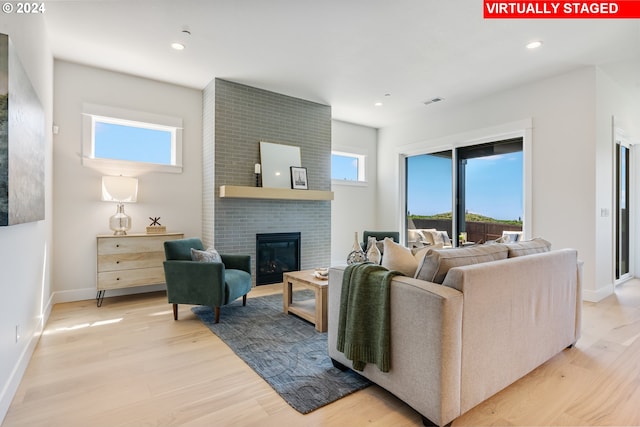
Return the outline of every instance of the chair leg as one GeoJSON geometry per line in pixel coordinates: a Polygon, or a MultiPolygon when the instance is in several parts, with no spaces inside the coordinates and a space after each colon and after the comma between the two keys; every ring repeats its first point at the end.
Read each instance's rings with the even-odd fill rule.
{"type": "Polygon", "coordinates": [[[215,308],[215,319],[214,323],[219,323],[220,313],[220,307],[218,306],[216,307],[215,308]]]}
{"type": "Polygon", "coordinates": [[[178,320],[178,304],[173,303],[173,310],[174,320],[178,320]]]}
{"type": "Polygon", "coordinates": [[[246,293],[244,296],[243,294],[243,306],[246,306],[247,297],[246,293]]]}

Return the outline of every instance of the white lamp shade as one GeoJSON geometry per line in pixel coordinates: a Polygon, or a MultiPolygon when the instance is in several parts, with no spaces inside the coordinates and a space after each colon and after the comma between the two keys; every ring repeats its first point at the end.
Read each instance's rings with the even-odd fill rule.
{"type": "Polygon", "coordinates": [[[120,203],[127,202],[137,202],[138,181],[137,178],[118,176],[102,176],[102,201],[112,201],[120,203]]]}

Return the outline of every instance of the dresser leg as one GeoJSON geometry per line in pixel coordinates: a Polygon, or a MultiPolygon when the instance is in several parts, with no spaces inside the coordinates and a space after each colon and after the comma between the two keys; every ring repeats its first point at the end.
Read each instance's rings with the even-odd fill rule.
{"type": "Polygon", "coordinates": [[[174,320],[178,320],[178,304],[173,304],[173,310],[174,320]]]}
{"type": "Polygon", "coordinates": [[[97,292],[96,299],[96,303],[97,307],[101,307],[101,306],[103,302],[104,296],[106,292],[106,290],[100,290],[97,292]]]}

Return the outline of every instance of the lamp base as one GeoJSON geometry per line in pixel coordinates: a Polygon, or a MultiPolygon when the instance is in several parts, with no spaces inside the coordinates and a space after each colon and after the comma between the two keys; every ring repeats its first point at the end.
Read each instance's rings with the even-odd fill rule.
{"type": "Polygon", "coordinates": [[[127,235],[126,231],[131,228],[131,219],[124,211],[124,204],[119,203],[117,208],[117,212],[109,218],[109,226],[112,231],[114,231],[114,235],[127,235]]]}

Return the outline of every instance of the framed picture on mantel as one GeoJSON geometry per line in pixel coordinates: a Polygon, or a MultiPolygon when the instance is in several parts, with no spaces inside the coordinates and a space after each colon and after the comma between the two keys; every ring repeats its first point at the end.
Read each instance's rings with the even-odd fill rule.
{"type": "Polygon", "coordinates": [[[307,172],[307,168],[301,167],[291,166],[291,189],[301,189],[306,190],[308,189],[307,172]]]}

